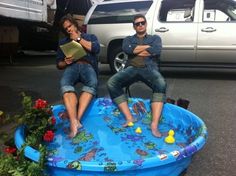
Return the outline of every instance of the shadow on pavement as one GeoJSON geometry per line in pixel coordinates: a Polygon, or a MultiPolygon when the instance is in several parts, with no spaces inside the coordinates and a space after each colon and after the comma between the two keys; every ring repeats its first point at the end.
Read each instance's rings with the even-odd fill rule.
{"type": "Polygon", "coordinates": [[[12,90],[10,87],[6,86],[0,86],[1,94],[1,99],[4,100],[4,103],[1,103],[0,107],[0,111],[1,110],[8,114],[13,114],[20,111],[22,107],[22,97],[21,95],[22,91],[24,91],[24,92],[27,96],[31,96],[33,100],[41,96],[38,93],[31,91],[22,90],[18,89],[17,91],[12,90]]]}

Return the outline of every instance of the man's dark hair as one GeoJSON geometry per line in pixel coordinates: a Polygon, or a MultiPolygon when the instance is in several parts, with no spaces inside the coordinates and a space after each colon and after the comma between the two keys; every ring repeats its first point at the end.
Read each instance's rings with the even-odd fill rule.
{"type": "Polygon", "coordinates": [[[145,16],[141,14],[138,14],[134,16],[133,21],[133,26],[134,24],[136,19],[141,18],[143,18],[145,21],[146,23],[146,17],[145,16]]]}
{"type": "Polygon", "coordinates": [[[67,36],[69,35],[65,29],[64,29],[63,25],[65,21],[69,21],[74,25],[75,25],[76,28],[80,31],[81,31],[81,29],[78,24],[76,20],[71,16],[73,15],[68,14],[64,16],[63,16],[60,21],[60,27],[62,32],[67,36]]]}

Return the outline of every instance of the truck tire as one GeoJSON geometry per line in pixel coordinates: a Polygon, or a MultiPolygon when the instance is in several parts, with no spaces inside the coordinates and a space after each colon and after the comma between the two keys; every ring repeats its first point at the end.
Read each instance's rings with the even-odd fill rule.
{"type": "Polygon", "coordinates": [[[124,69],[126,63],[128,59],[128,55],[123,52],[121,46],[118,46],[112,49],[110,54],[109,55],[109,62],[110,68],[113,74],[114,73],[121,71],[123,69],[124,69]]]}

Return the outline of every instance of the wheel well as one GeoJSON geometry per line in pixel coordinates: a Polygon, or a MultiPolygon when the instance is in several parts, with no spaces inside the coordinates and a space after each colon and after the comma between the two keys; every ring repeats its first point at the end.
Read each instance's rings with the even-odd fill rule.
{"type": "Polygon", "coordinates": [[[114,48],[118,47],[120,45],[121,47],[123,40],[124,39],[118,39],[111,41],[108,46],[107,51],[108,51],[107,54],[108,61],[109,63],[109,59],[110,55],[114,48]]]}

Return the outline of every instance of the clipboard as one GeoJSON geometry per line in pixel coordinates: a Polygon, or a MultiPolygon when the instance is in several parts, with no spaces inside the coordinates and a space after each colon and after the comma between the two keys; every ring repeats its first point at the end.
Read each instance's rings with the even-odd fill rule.
{"type": "Polygon", "coordinates": [[[60,45],[61,50],[62,50],[66,57],[73,57],[74,59],[74,61],[76,61],[80,59],[81,58],[82,58],[87,54],[83,47],[82,48],[81,44],[73,40],[72,41],[63,45],[60,45]]]}

